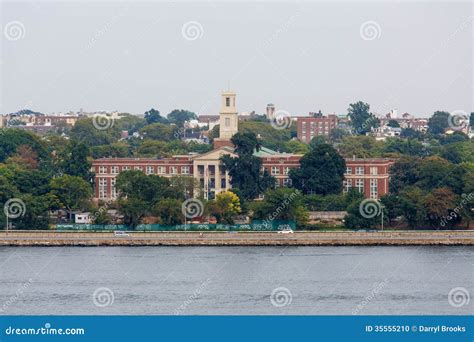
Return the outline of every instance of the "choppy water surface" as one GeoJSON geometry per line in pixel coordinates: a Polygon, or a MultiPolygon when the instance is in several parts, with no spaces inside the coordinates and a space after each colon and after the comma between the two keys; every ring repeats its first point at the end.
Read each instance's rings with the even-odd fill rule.
{"type": "Polygon", "coordinates": [[[42,248],[17,247],[2,247],[0,251],[0,313],[5,314],[304,314],[472,314],[474,298],[467,303],[467,295],[473,296],[474,275],[473,271],[474,251],[472,247],[96,247],[87,248],[67,247],[42,248]]]}

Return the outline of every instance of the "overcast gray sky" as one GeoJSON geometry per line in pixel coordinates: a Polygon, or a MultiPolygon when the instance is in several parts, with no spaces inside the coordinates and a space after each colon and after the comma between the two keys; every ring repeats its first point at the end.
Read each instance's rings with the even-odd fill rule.
{"type": "Polygon", "coordinates": [[[473,110],[473,17],[472,3],[468,1],[460,3],[397,2],[373,3],[290,2],[268,3],[257,2],[229,3],[209,0],[197,3],[167,2],[95,2],[89,1],[59,2],[2,2],[1,91],[0,112],[7,113],[27,108],[46,113],[73,110],[116,110],[139,114],[153,107],[165,114],[176,108],[188,109],[201,114],[217,114],[219,107],[219,93],[229,86],[237,92],[238,110],[264,112],[266,104],[271,102],[294,115],[303,115],[320,109],[325,113],[344,113],[351,102],[362,100],[369,103],[374,112],[382,114],[393,108],[419,116],[429,116],[436,110],[473,110]]]}

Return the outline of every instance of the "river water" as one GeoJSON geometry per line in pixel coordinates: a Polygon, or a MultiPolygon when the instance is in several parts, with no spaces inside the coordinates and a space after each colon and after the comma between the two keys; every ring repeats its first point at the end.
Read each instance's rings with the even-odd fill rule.
{"type": "Polygon", "coordinates": [[[468,302],[468,296],[474,295],[474,249],[470,247],[412,247],[48,247],[0,247],[0,314],[180,314],[184,315],[205,314],[300,314],[304,315],[435,314],[470,314],[474,311],[473,298],[468,302]],[[459,297],[449,296],[450,291],[459,297]]]}

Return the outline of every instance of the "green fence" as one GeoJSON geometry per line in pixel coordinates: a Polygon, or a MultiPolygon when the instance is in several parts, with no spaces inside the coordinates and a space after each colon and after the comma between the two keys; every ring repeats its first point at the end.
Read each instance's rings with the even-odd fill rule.
{"type": "Polygon", "coordinates": [[[65,231],[276,231],[290,228],[295,230],[296,224],[294,221],[255,221],[249,224],[236,224],[232,225],[216,224],[186,224],[171,226],[156,224],[141,224],[133,228],[123,225],[107,225],[85,224],[60,224],[56,225],[56,230],[65,231]]]}

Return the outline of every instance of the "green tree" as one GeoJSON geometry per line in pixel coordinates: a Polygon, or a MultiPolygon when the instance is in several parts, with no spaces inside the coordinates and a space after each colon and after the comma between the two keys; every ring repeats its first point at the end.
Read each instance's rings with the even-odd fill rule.
{"type": "Polygon", "coordinates": [[[169,123],[167,122],[169,121],[165,118],[161,116],[159,111],[153,108],[143,114],[147,125],[158,123],[165,124],[169,123]]]}
{"type": "Polygon", "coordinates": [[[92,179],[92,175],[90,171],[91,167],[91,164],[88,159],[89,153],[89,148],[83,143],[71,140],[67,148],[63,152],[60,168],[65,173],[72,176],[77,176],[82,178],[87,181],[89,181],[92,179]]]}
{"type": "Polygon", "coordinates": [[[424,197],[422,202],[426,210],[427,220],[433,228],[441,228],[446,221],[446,225],[451,226],[455,223],[458,223],[460,220],[460,216],[456,217],[456,220],[447,220],[446,218],[450,216],[451,211],[456,207],[456,197],[452,190],[448,188],[438,188],[434,189],[424,197]]]}
{"type": "Polygon", "coordinates": [[[197,119],[197,115],[193,112],[186,110],[178,110],[176,109],[167,115],[167,119],[172,123],[176,124],[179,127],[183,127],[185,122],[195,119],[197,119]]]}
{"type": "Polygon", "coordinates": [[[171,188],[169,179],[155,175],[145,175],[142,171],[136,170],[128,170],[120,173],[116,179],[116,188],[119,193],[119,210],[124,216],[124,222],[134,227],[137,225],[144,216],[152,212],[157,203],[164,198],[179,198],[180,194],[178,194],[171,188]]]}
{"type": "Polygon", "coordinates": [[[71,212],[75,210],[82,209],[88,206],[88,202],[92,194],[92,190],[90,184],[80,177],[76,176],[64,175],[63,176],[51,179],[51,195],[57,199],[61,208],[67,210],[69,220],[71,217],[71,212]]]}
{"type": "Polygon", "coordinates": [[[169,225],[175,225],[182,224],[184,217],[181,208],[183,201],[181,200],[169,198],[164,198],[159,201],[154,207],[152,211],[155,215],[159,216],[162,224],[169,225]]]}
{"type": "Polygon", "coordinates": [[[348,111],[348,115],[350,119],[350,122],[354,130],[355,134],[360,135],[364,135],[369,132],[371,132],[371,129],[379,126],[379,119],[375,115],[370,112],[370,105],[361,101],[354,103],[349,105],[348,111]]]}
{"type": "Polygon", "coordinates": [[[344,137],[348,136],[348,132],[346,130],[339,128],[333,128],[329,133],[329,138],[331,142],[340,142],[342,141],[344,137]]]}
{"type": "Polygon", "coordinates": [[[387,126],[389,127],[396,128],[400,128],[400,125],[397,120],[392,119],[388,121],[387,126]]]}
{"type": "Polygon", "coordinates": [[[230,191],[225,191],[227,192],[222,192],[217,195],[215,200],[210,204],[210,211],[212,215],[216,217],[218,222],[221,222],[227,224],[234,224],[234,217],[241,212],[240,201],[239,197],[234,193],[230,191]]]}
{"type": "Polygon", "coordinates": [[[340,193],[342,190],[342,182],[344,178],[344,174],[346,167],[344,160],[331,145],[322,143],[313,147],[311,151],[303,156],[300,161],[300,168],[290,170],[289,176],[294,187],[300,190],[305,194],[319,194],[323,195],[340,193]]]}
{"type": "Polygon", "coordinates": [[[120,131],[112,120],[111,118],[107,118],[108,122],[106,125],[102,126],[97,124],[98,120],[95,118],[86,118],[82,119],[79,119],[71,130],[70,135],[71,140],[81,142],[89,146],[105,145],[116,142],[120,136],[120,131]]]}
{"type": "Polygon", "coordinates": [[[21,146],[28,146],[34,151],[35,151],[41,163],[50,159],[45,143],[36,135],[30,132],[19,129],[3,128],[0,132],[0,162],[4,162],[7,158],[13,155],[17,152],[17,148],[21,146]]]}
{"type": "Polygon", "coordinates": [[[423,190],[416,186],[414,187],[410,187],[404,188],[400,195],[400,209],[403,213],[403,215],[408,224],[410,228],[418,228],[422,227],[425,221],[426,217],[426,209],[423,202],[424,194],[423,190]]]}
{"type": "Polygon", "coordinates": [[[228,171],[231,178],[232,187],[238,191],[240,198],[245,201],[252,200],[256,198],[267,189],[273,187],[275,183],[275,179],[269,175],[267,171],[261,172],[262,163],[261,159],[253,155],[253,151],[258,151],[260,145],[258,140],[254,133],[245,133],[243,134],[239,132],[233,136],[231,140],[239,157],[232,157],[229,155],[223,155],[220,159],[226,171],[228,171]]]}
{"type": "Polygon", "coordinates": [[[373,229],[381,224],[381,215],[382,209],[384,212],[384,219],[386,219],[386,209],[374,200],[371,201],[366,199],[367,200],[359,200],[351,204],[347,209],[347,214],[344,220],[344,224],[346,228],[353,229],[373,229]]]}
{"type": "Polygon", "coordinates": [[[400,137],[405,138],[411,138],[421,140],[423,139],[424,135],[423,133],[414,129],[410,128],[404,128],[401,130],[400,137]]]}
{"type": "Polygon", "coordinates": [[[163,141],[167,141],[178,138],[177,130],[178,131],[176,126],[167,125],[160,123],[155,123],[148,125],[141,129],[140,132],[146,139],[150,139],[163,141]]]}
{"type": "Polygon", "coordinates": [[[444,111],[436,111],[429,120],[428,123],[428,133],[435,135],[443,134],[448,127],[448,123],[449,113],[444,111]]]}
{"type": "Polygon", "coordinates": [[[276,220],[295,220],[300,225],[307,223],[308,217],[308,213],[304,203],[303,195],[299,190],[288,188],[275,188],[277,189],[266,190],[263,201],[255,202],[250,205],[253,212],[253,218],[263,220],[270,222],[276,220]]]}
{"type": "Polygon", "coordinates": [[[341,144],[337,147],[339,152],[343,157],[350,158],[354,156],[358,158],[381,157],[384,146],[384,142],[378,141],[372,136],[349,136],[344,138],[341,144]]]}

